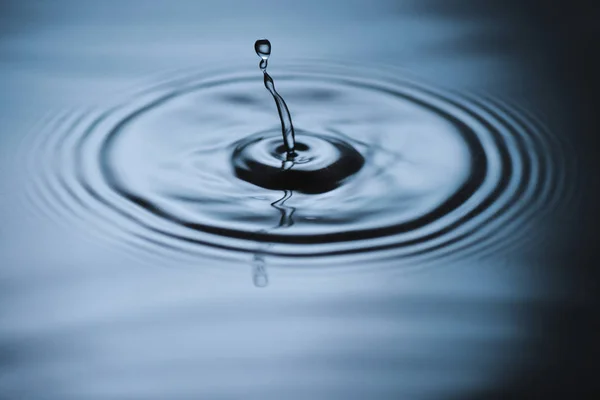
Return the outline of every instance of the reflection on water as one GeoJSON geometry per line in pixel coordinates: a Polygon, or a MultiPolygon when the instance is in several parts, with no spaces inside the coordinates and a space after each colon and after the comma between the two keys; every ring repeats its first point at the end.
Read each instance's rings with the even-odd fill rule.
{"type": "Polygon", "coordinates": [[[28,295],[12,296],[12,309],[3,328],[3,342],[12,355],[3,384],[15,394],[40,394],[28,382],[39,382],[57,398],[121,398],[131,394],[144,398],[239,398],[310,398],[360,398],[368,395],[391,399],[398,395],[441,398],[487,384],[516,371],[512,351],[527,359],[527,320],[515,306],[527,302],[508,274],[482,270],[462,273],[454,267],[442,273],[395,277],[387,275],[384,283],[377,274],[356,277],[311,275],[272,273],[271,286],[259,291],[247,282],[247,271],[216,275],[191,271],[145,271],[147,266],[134,265],[131,269],[88,262],[85,268],[75,268],[71,278],[28,283],[28,295]]]}
{"type": "Polygon", "coordinates": [[[505,385],[534,367],[538,358],[535,318],[553,282],[537,256],[550,239],[545,235],[572,194],[569,160],[535,117],[464,94],[472,88],[509,98],[511,103],[535,103],[536,97],[524,88],[537,82],[520,64],[517,46],[489,46],[489,42],[511,43],[521,33],[507,21],[491,24],[489,15],[463,9],[464,2],[428,2],[434,12],[418,2],[305,1],[297,4],[278,2],[209,1],[97,3],[63,0],[58,2],[4,3],[0,6],[0,115],[3,127],[0,143],[0,266],[0,397],[36,399],[306,399],[457,399],[505,385]],[[257,75],[252,43],[258,37],[268,37],[279,45],[273,56],[273,75],[292,110],[299,140],[303,126],[338,138],[347,135],[368,162],[349,191],[318,194],[270,192],[230,179],[231,142],[277,126],[277,118],[257,75]],[[387,81],[396,97],[383,93],[374,76],[346,73],[337,81],[323,78],[323,70],[293,69],[295,60],[325,58],[344,64],[360,60],[406,68],[431,83],[430,90],[387,81]],[[236,65],[233,75],[206,91],[194,90],[210,68],[221,73],[221,65],[236,65]],[[381,144],[420,156],[428,170],[381,151],[381,144]],[[137,113],[157,95],[181,93],[151,113],[137,113]],[[457,215],[442,203],[457,192],[457,215]],[[412,126],[413,137],[402,137],[391,127],[412,126]],[[438,210],[416,230],[411,220],[438,210]],[[134,194],[105,189],[121,181],[134,194]],[[110,150],[105,147],[109,133],[116,137],[110,150]],[[321,132],[327,125],[343,132],[321,132]],[[236,109],[224,113],[223,103],[236,109]],[[413,165],[412,174],[399,167],[413,165]]]}

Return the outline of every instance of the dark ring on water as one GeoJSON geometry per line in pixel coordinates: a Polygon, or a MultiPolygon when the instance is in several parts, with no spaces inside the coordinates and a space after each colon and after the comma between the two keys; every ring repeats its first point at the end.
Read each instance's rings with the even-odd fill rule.
{"type": "MultiPolygon", "coordinates": [[[[313,165],[309,162],[305,164],[294,164],[293,160],[286,161],[285,148],[280,145],[269,150],[269,154],[273,156],[272,165],[263,162],[253,157],[253,149],[268,138],[255,136],[244,139],[238,143],[232,154],[232,163],[235,175],[239,178],[247,182],[266,189],[275,190],[291,190],[308,194],[318,194],[328,192],[337,188],[348,178],[360,171],[365,162],[364,157],[350,144],[333,137],[325,136],[309,135],[325,142],[337,150],[339,157],[333,158],[330,163],[313,165]]],[[[297,154],[295,158],[300,159],[304,151],[310,150],[308,146],[303,143],[301,136],[296,145],[297,154]]]]}

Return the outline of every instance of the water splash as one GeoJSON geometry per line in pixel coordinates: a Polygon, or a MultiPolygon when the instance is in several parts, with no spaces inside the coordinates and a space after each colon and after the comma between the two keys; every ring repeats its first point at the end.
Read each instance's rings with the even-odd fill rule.
{"type": "Polygon", "coordinates": [[[264,85],[273,97],[277,106],[279,117],[281,122],[282,134],[285,147],[287,152],[287,156],[289,160],[293,160],[296,155],[295,150],[295,134],[290,113],[288,108],[283,98],[278,93],[275,88],[273,79],[267,72],[268,59],[271,53],[271,43],[266,39],[260,39],[255,42],[254,48],[257,54],[261,59],[259,66],[264,75],[264,85]]]}
{"type": "MultiPolygon", "coordinates": [[[[269,40],[265,39],[260,39],[255,42],[254,47],[257,54],[261,59],[259,65],[264,75],[264,84],[273,97],[277,106],[279,117],[281,122],[282,136],[286,151],[286,159],[282,163],[282,170],[288,170],[292,168],[297,155],[295,151],[296,146],[295,139],[295,134],[289,110],[284,100],[278,93],[275,88],[273,79],[267,72],[268,60],[271,53],[271,44],[269,40]]],[[[252,265],[253,271],[253,282],[256,287],[266,287],[268,284],[268,276],[266,270],[266,263],[263,252],[259,251],[254,254],[252,265]]],[[[293,225],[293,221],[292,216],[295,208],[285,206],[285,201],[291,197],[294,192],[285,190],[282,198],[270,204],[275,208],[281,212],[281,218],[279,224],[275,229],[288,227],[293,225]]]]}

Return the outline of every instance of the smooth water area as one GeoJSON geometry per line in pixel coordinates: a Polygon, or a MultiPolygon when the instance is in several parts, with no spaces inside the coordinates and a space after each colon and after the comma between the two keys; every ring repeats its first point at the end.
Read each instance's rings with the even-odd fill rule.
{"type": "Polygon", "coordinates": [[[517,48],[481,48],[479,41],[496,34],[488,20],[457,12],[427,13],[416,3],[305,2],[292,7],[269,1],[259,7],[243,2],[128,2],[119,6],[62,1],[33,10],[15,5],[5,12],[13,22],[0,36],[1,103],[0,170],[0,319],[0,398],[57,399],[459,399],[507,385],[540,366],[539,326],[558,283],[545,265],[570,230],[563,222],[577,200],[576,179],[571,147],[553,109],[536,95],[542,77],[521,64],[517,48]],[[262,78],[252,46],[258,37],[269,37],[274,47],[257,41],[262,78]]]}

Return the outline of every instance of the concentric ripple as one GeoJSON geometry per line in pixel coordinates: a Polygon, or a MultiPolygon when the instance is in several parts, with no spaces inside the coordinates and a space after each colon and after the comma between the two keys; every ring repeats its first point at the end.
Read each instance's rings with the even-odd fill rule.
{"type": "Polygon", "coordinates": [[[235,175],[239,178],[258,186],[273,190],[287,190],[304,193],[317,194],[328,192],[341,186],[345,180],[358,172],[364,164],[364,157],[349,143],[333,136],[317,135],[307,132],[303,132],[300,141],[296,143],[295,155],[291,160],[285,147],[281,143],[281,133],[274,131],[251,136],[240,141],[233,152],[232,159],[235,175]]]}
{"type": "Polygon", "coordinates": [[[291,169],[305,178],[301,187],[291,187],[278,174],[284,162],[280,130],[272,102],[252,67],[246,73],[198,74],[166,79],[106,110],[58,115],[35,135],[35,143],[29,145],[27,157],[32,180],[30,199],[41,209],[61,218],[72,216],[131,250],[167,257],[246,258],[254,252],[290,260],[376,260],[392,258],[409,262],[481,254],[498,246],[507,246],[526,234],[533,218],[551,210],[570,193],[565,177],[571,168],[561,146],[532,118],[498,102],[438,90],[404,78],[401,74],[340,66],[278,65],[277,84],[294,115],[298,148],[305,153],[291,169]],[[252,163],[272,168],[257,175],[252,163]],[[330,174],[321,187],[318,180],[325,173],[330,174]]]}

